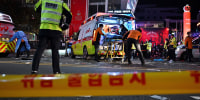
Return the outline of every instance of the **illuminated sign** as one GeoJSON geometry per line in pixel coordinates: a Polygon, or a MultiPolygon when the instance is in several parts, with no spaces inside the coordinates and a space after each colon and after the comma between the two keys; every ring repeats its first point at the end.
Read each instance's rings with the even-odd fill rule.
{"type": "Polygon", "coordinates": [[[191,16],[190,7],[191,6],[187,5],[183,7],[184,12],[183,15],[183,41],[187,35],[187,32],[191,31],[191,16]]]}

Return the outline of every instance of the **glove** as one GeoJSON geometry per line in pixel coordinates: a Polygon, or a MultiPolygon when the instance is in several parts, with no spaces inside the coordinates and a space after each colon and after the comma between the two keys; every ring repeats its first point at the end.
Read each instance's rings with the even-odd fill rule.
{"type": "Polygon", "coordinates": [[[69,24],[65,23],[61,25],[61,29],[64,30],[68,29],[69,28],[69,24]]]}

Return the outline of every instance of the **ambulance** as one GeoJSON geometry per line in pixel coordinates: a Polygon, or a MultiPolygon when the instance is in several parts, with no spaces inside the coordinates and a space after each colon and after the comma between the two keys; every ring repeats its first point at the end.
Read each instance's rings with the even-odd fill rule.
{"type": "Polygon", "coordinates": [[[9,53],[13,53],[15,51],[16,41],[10,42],[8,42],[9,40],[13,35],[14,34],[13,29],[14,27],[13,22],[10,16],[6,14],[2,13],[0,13],[0,57],[4,57],[8,56],[9,53]]]}
{"type": "MultiPolygon", "coordinates": [[[[106,44],[118,41],[122,42],[122,37],[120,34],[120,24],[124,24],[125,27],[129,30],[135,29],[135,22],[134,17],[124,15],[120,14],[110,13],[102,13],[100,12],[93,15],[84,21],[80,27],[79,30],[73,37],[75,41],[72,43],[71,50],[71,57],[74,58],[76,57],[74,56],[83,56],[84,59],[87,59],[89,55],[90,56],[91,56],[95,54],[95,48],[93,44],[93,37],[95,33],[96,35],[95,30],[98,28],[99,24],[103,24],[104,26],[102,32],[103,32],[105,36],[101,36],[100,43],[99,52],[97,53],[101,56],[104,56],[109,53],[109,55],[113,53],[117,55],[118,56],[123,56],[124,54],[123,47],[121,46],[115,45],[114,49],[116,49],[115,52],[109,51],[108,53],[108,45],[106,44]]],[[[114,46],[110,47],[113,48],[113,47],[114,46]]]]}

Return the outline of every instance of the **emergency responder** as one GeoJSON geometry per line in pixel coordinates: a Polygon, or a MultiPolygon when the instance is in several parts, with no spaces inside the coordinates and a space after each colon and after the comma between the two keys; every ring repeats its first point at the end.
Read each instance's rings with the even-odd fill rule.
{"type": "Polygon", "coordinates": [[[103,27],[103,24],[99,24],[99,26],[96,31],[94,35],[93,42],[93,43],[95,47],[95,59],[98,63],[99,61],[98,51],[99,49],[99,44],[101,36],[102,35],[104,35],[102,31],[103,27]]]}
{"type": "Polygon", "coordinates": [[[58,51],[60,42],[60,39],[62,35],[61,23],[63,15],[66,17],[65,23],[65,28],[68,28],[68,25],[71,23],[72,15],[69,8],[68,8],[67,4],[62,1],[64,0],[39,0],[35,5],[35,11],[37,12],[41,12],[41,22],[39,34],[39,42],[38,47],[33,58],[32,69],[32,74],[37,74],[39,66],[40,59],[44,50],[45,49],[48,42],[50,42],[52,53],[52,62],[53,72],[54,74],[58,74],[62,72],[60,72],[59,61],[59,55],[58,51]]]}
{"type": "Polygon", "coordinates": [[[131,30],[125,33],[124,36],[129,33],[128,37],[127,38],[127,46],[128,60],[128,64],[132,64],[131,59],[130,61],[131,55],[132,42],[133,43],[134,43],[136,50],[139,55],[140,60],[142,65],[146,64],[145,63],[142,51],[141,50],[141,49],[139,42],[140,38],[141,40],[142,34],[141,35],[142,30],[140,29],[136,29],[138,30],[131,30]]]}
{"type": "Polygon", "coordinates": [[[147,58],[150,58],[152,45],[151,40],[147,41],[149,40],[146,40],[146,44],[147,48],[146,46],[147,50],[147,58]]]}
{"type": "Polygon", "coordinates": [[[120,35],[122,35],[124,37],[122,39],[124,44],[124,51],[125,53],[124,60],[125,62],[128,56],[127,55],[127,40],[128,34],[127,34],[124,36],[124,35],[128,30],[122,23],[120,26],[121,30],[120,35]]]}
{"type": "Polygon", "coordinates": [[[168,53],[168,49],[169,41],[166,37],[164,45],[164,58],[167,58],[169,54],[168,53]]]}
{"type": "Polygon", "coordinates": [[[26,58],[29,58],[30,52],[30,43],[29,45],[28,40],[25,33],[22,31],[18,31],[17,27],[16,29],[15,27],[13,30],[15,33],[11,39],[8,41],[10,42],[16,39],[17,37],[17,41],[15,49],[16,57],[17,58],[19,58],[20,52],[21,51],[23,51],[23,47],[25,47],[25,50],[27,54],[26,58]]]}
{"type": "Polygon", "coordinates": [[[188,35],[185,39],[185,43],[187,55],[187,59],[186,60],[188,59],[188,62],[192,62],[191,57],[192,59],[192,48],[193,50],[192,41],[191,32],[187,32],[187,36],[188,35]]]}
{"type": "Polygon", "coordinates": [[[169,47],[169,63],[173,63],[173,61],[175,61],[176,60],[175,51],[175,50],[177,46],[176,39],[173,34],[172,34],[170,39],[168,47],[169,47]]]}
{"type": "Polygon", "coordinates": [[[122,23],[120,26],[121,30],[120,35],[122,35],[123,36],[128,30],[122,23]]]}

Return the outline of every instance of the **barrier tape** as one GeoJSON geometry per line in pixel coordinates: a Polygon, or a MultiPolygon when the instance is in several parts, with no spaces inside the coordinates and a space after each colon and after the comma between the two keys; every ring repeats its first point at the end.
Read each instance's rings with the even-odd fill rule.
{"type": "Polygon", "coordinates": [[[2,41],[0,41],[0,53],[5,53],[6,52],[6,48],[7,48],[6,42],[2,41]]]}
{"type": "Polygon", "coordinates": [[[134,72],[130,73],[110,72],[106,73],[82,74],[69,74],[35,75],[8,75],[2,74],[0,77],[0,97],[52,97],[75,96],[99,96],[134,95],[141,95],[164,94],[196,94],[200,93],[200,71],[185,71],[183,72],[152,72],[140,73],[134,72]]]}

